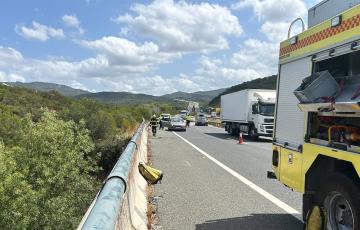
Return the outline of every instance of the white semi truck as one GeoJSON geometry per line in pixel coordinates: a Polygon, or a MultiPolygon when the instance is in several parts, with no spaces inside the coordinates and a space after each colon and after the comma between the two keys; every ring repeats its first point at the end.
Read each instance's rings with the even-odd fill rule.
{"type": "Polygon", "coordinates": [[[276,92],[275,90],[252,89],[248,89],[221,96],[221,120],[224,125],[225,123],[225,129],[229,134],[235,135],[241,132],[248,135],[255,140],[260,136],[268,137],[272,137],[273,133],[276,92]]]}

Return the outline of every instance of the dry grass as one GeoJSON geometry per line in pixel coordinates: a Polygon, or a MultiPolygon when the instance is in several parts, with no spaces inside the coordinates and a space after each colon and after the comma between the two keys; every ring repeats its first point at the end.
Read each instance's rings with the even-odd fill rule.
{"type": "MultiPolygon", "coordinates": [[[[154,226],[159,223],[159,221],[156,214],[156,210],[157,210],[156,206],[153,202],[153,199],[155,190],[153,185],[149,185],[147,188],[147,201],[148,199],[147,208],[147,217],[148,221],[147,226],[149,230],[153,229],[153,225],[154,226]]],[[[151,142],[149,137],[148,139],[147,147],[148,149],[148,160],[147,164],[150,165],[152,165],[152,155],[151,142]]]]}
{"type": "Polygon", "coordinates": [[[147,211],[147,217],[148,219],[147,228],[150,230],[153,228],[151,227],[158,223],[157,216],[155,215],[156,213],[156,208],[154,204],[152,202],[152,198],[154,195],[154,186],[148,186],[147,193],[148,200],[147,211]]]}

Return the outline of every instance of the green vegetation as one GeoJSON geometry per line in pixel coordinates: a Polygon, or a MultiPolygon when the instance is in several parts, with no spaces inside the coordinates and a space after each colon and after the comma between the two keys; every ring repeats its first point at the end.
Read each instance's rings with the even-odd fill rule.
{"type": "MultiPolygon", "coordinates": [[[[77,124],[72,121],[65,122],[57,117],[55,113],[45,112],[38,122],[33,122],[29,116],[19,119],[20,126],[17,144],[0,144],[0,227],[12,229],[41,229],[60,226],[64,229],[70,229],[76,226],[87,207],[89,202],[93,197],[97,189],[97,181],[92,179],[89,173],[96,173],[98,169],[89,154],[95,149],[84,122],[77,124]]],[[[7,113],[6,117],[12,117],[7,113]]]]}
{"type": "Polygon", "coordinates": [[[1,229],[75,229],[96,193],[100,188],[101,182],[113,167],[126,144],[143,117],[149,119],[154,111],[173,111],[177,109],[165,104],[108,105],[87,99],[79,100],[62,96],[55,91],[41,92],[22,88],[0,85],[0,221],[1,229]]]}
{"type": "Polygon", "coordinates": [[[220,97],[223,95],[235,92],[246,89],[271,89],[275,90],[276,88],[277,76],[275,75],[271,75],[273,76],[262,78],[261,78],[246,82],[233,86],[229,88],[219,95],[215,97],[210,101],[209,106],[214,107],[220,107],[220,97]]]}
{"type": "Polygon", "coordinates": [[[87,98],[96,100],[104,103],[115,104],[128,104],[147,103],[157,102],[164,103],[170,103],[171,101],[164,98],[162,98],[150,95],[142,94],[135,94],[127,92],[99,92],[97,93],[93,93],[85,94],[77,96],[77,98],[87,98]]]}

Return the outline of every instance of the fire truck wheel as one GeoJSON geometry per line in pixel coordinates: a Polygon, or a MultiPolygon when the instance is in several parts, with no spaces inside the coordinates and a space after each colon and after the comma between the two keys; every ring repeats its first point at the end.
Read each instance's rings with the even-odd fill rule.
{"type": "Polygon", "coordinates": [[[323,183],[324,186],[320,189],[320,194],[321,202],[325,210],[327,218],[327,229],[331,229],[352,230],[360,229],[360,192],[359,185],[352,180],[348,177],[342,174],[336,173],[328,177],[323,183]]]}

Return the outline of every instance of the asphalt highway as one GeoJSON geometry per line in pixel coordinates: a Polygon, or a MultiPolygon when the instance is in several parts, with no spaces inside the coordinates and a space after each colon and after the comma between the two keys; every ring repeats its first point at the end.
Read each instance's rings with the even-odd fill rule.
{"type": "Polygon", "coordinates": [[[222,229],[226,230],[245,229],[289,229],[293,230],[302,229],[301,214],[301,195],[288,189],[277,181],[266,178],[266,172],[271,169],[271,142],[264,140],[257,142],[251,142],[245,138],[245,144],[239,145],[235,137],[230,136],[222,128],[212,127],[198,127],[192,126],[184,132],[159,131],[157,137],[151,139],[152,156],[153,166],[164,170],[164,178],[161,184],[155,186],[155,197],[157,205],[157,212],[160,222],[158,228],[163,229],[184,229],[209,230],[222,229]]]}

